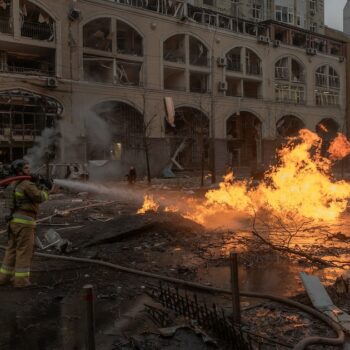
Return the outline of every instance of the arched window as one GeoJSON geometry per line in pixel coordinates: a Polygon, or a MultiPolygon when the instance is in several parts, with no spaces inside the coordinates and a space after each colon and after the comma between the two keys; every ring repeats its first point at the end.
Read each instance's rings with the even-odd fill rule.
{"type": "Polygon", "coordinates": [[[190,107],[180,107],[175,110],[175,117],[174,126],[171,126],[167,121],[165,127],[165,132],[169,141],[171,157],[175,159],[174,164],[180,169],[197,169],[208,165],[209,131],[209,120],[205,114],[196,108],[190,107]]]}
{"type": "Polygon", "coordinates": [[[203,93],[208,92],[209,76],[210,71],[209,66],[208,48],[199,39],[187,34],[177,34],[165,40],[163,44],[163,59],[164,79],[163,83],[164,89],[173,90],[203,93]],[[187,74],[189,77],[189,86],[186,78],[187,74]],[[197,67],[202,67],[199,71],[197,67]],[[188,47],[188,53],[186,50],[188,47]]]}
{"type": "Polygon", "coordinates": [[[275,95],[277,101],[280,101],[292,103],[301,104],[305,103],[305,68],[300,62],[293,58],[289,57],[284,57],[276,62],[275,67],[275,95]]]}
{"type": "MultiPolygon", "coordinates": [[[[143,144],[143,117],[141,113],[129,104],[118,101],[108,101],[97,104],[92,110],[106,123],[106,129],[108,135],[100,137],[89,137],[88,158],[91,159],[108,159],[121,160],[128,159],[128,155],[131,158],[134,153],[142,150],[143,144]],[[96,139],[96,143],[92,141],[96,139]]],[[[102,128],[97,133],[101,133],[103,132],[102,128]]]]}
{"type": "Polygon", "coordinates": [[[235,47],[226,54],[226,81],[227,85],[225,89],[226,96],[231,96],[251,98],[260,98],[262,94],[261,93],[262,82],[261,81],[262,71],[261,64],[261,60],[257,54],[248,48],[242,47],[235,47]]]}
{"type": "Polygon", "coordinates": [[[227,149],[230,156],[230,166],[235,167],[256,167],[261,160],[261,147],[262,123],[253,113],[245,111],[240,111],[242,112],[233,114],[226,122],[227,149]]]}
{"type": "Polygon", "coordinates": [[[55,23],[53,19],[41,8],[35,4],[28,0],[20,0],[19,5],[19,11],[21,22],[21,34],[22,36],[38,40],[50,41],[54,41],[55,37],[55,23]]]}
{"type": "Polygon", "coordinates": [[[143,40],[141,35],[133,28],[128,24],[122,21],[105,17],[93,20],[84,25],[83,30],[83,38],[84,54],[83,58],[84,78],[85,80],[103,83],[130,85],[134,85],[138,86],[142,84],[143,46],[143,40]]]}
{"type": "Polygon", "coordinates": [[[284,138],[297,136],[300,130],[305,127],[305,125],[303,121],[297,117],[292,115],[287,115],[285,116],[284,116],[277,122],[276,127],[278,136],[284,138]]]}
{"type": "Polygon", "coordinates": [[[315,95],[316,105],[339,105],[340,78],[338,74],[332,66],[327,64],[320,67],[316,70],[315,77],[315,95]]]}
{"type": "Polygon", "coordinates": [[[0,156],[1,162],[6,163],[10,162],[16,159],[21,158],[27,153],[28,149],[32,148],[36,139],[41,135],[44,129],[54,127],[63,110],[62,105],[55,99],[32,92],[19,89],[14,90],[0,91],[0,156]]]}

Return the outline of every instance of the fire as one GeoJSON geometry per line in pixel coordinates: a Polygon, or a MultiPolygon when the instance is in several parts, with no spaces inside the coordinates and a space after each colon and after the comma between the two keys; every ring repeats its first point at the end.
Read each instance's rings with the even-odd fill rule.
{"type": "Polygon", "coordinates": [[[143,206],[137,212],[137,214],[144,214],[149,211],[157,211],[159,207],[160,206],[156,203],[151,195],[145,195],[143,206]]]}
{"type": "Polygon", "coordinates": [[[338,133],[337,137],[332,141],[328,150],[331,159],[334,160],[342,159],[347,156],[350,152],[350,143],[345,136],[345,135],[338,133]]]}
{"type": "Polygon", "coordinates": [[[281,217],[287,216],[305,218],[317,221],[326,220],[335,220],[346,209],[348,199],[350,195],[350,184],[344,181],[336,181],[332,179],[331,172],[332,160],[337,159],[350,153],[350,143],[343,135],[339,135],[332,144],[329,151],[332,155],[331,160],[321,156],[322,139],[316,134],[306,129],[299,131],[298,137],[290,138],[285,147],[278,152],[278,163],[267,171],[263,181],[256,187],[249,181],[236,181],[232,173],[225,176],[223,182],[219,184],[219,188],[210,190],[206,193],[204,201],[192,198],[182,201],[166,210],[171,211],[177,211],[183,216],[209,227],[229,226],[242,219],[251,217],[261,211],[268,212],[281,217]]]}

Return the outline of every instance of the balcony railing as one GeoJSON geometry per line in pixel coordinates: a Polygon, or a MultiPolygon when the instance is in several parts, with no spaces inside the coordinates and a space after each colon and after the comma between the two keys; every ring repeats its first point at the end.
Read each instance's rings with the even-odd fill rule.
{"type": "Polygon", "coordinates": [[[44,69],[33,68],[4,65],[5,66],[0,66],[0,73],[5,73],[24,74],[32,75],[49,76],[54,76],[55,74],[54,70],[44,69]]]}
{"type": "Polygon", "coordinates": [[[200,66],[208,67],[209,65],[209,58],[205,55],[203,56],[193,55],[194,54],[190,55],[190,63],[191,65],[200,66]]]}
{"type": "Polygon", "coordinates": [[[13,31],[12,18],[4,17],[0,17],[0,33],[11,34],[13,34],[13,31]]]}
{"type": "Polygon", "coordinates": [[[54,26],[53,24],[43,23],[38,23],[25,21],[22,23],[21,34],[22,36],[37,40],[48,41],[52,42],[55,38],[54,26]]]}
{"type": "Polygon", "coordinates": [[[275,67],[275,78],[279,80],[285,80],[289,81],[289,68],[287,67],[275,67]]]}
{"type": "Polygon", "coordinates": [[[250,75],[254,75],[261,76],[262,74],[262,70],[260,64],[256,63],[248,63],[250,64],[246,64],[246,74],[250,75]]]}
{"type": "Polygon", "coordinates": [[[171,51],[173,50],[168,50],[164,52],[163,59],[166,61],[180,63],[185,63],[185,53],[181,52],[171,51]]]}
{"type": "Polygon", "coordinates": [[[227,70],[237,72],[242,72],[242,65],[241,63],[237,61],[233,61],[227,60],[227,70]]]}

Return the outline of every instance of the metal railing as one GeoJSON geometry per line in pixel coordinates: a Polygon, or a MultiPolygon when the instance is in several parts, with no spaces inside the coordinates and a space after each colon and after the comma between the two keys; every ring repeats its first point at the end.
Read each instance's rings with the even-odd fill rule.
{"type": "Polygon", "coordinates": [[[185,63],[185,53],[178,53],[174,51],[168,50],[164,52],[163,59],[166,61],[178,63],[185,63]]]}
{"type": "Polygon", "coordinates": [[[192,54],[189,58],[190,58],[190,63],[191,65],[202,66],[208,67],[210,62],[209,58],[206,55],[200,56],[192,54]]]}
{"type": "Polygon", "coordinates": [[[226,69],[230,71],[241,72],[242,72],[242,66],[241,62],[235,61],[233,61],[227,60],[227,64],[226,69]]]}
{"type": "Polygon", "coordinates": [[[251,75],[255,75],[260,76],[262,75],[262,71],[261,67],[259,63],[247,63],[246,66],[246,74],[251,75]]]}
{"type": "Polygon", "coordinates": [[[117,45],[117,52],[121,54],[137,56],[142,56],[143,54],[142,47],[126,48],[119,48],[117,45]]]}
{"type": "Polygon", "coordinates": [[[285,80],[289,81],[289,76],[290,76],[289,72],[289,68],[287,67],[275,67],[275,78],[279,80],[285,80]]]}
{"type": "Polygon", "coordinates": [[[5,73],[24,74],[36,75],[47,76],[52,76],[56,75],[54,70],[44,69],[30,68],[6,65],[4,66],[0,66],[0,73],[5,73]]]}
{"type": "Polygon", "coordinates": [[[26,37],[37,40],[54,41],[55,38],[54,25],[50,23],[38,23],[25,21],[22,23],[21,32],[21,36],[26,37]]]}
{"type": "Polygon", "coordinates": [[[0,17],[0,32],[2,33],[9,34],[13,34],[13,23],[12,18],[4,17],[0,17]]]}

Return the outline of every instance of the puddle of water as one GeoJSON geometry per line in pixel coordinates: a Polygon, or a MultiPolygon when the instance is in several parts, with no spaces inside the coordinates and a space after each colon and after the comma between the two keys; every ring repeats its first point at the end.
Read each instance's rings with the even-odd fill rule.
{"type": "MultiPolygon", "coordinates": [[[[304,272],[317,275],[325,285],[333,283],[339,274],[338,270],[332,268],[321,270],[287,263],[283,261],[281,262],[276,261],[267,263],[263,265],[252,268],[243,267],[239,267],[239,281],[241,291],[264,293],[273,294],[279,296],[291,297],[305,290],[299,276],[299,272],[304,272]]],[[[220,288],[230,289],[230,270],[228,266],[220,266],[216,267],[202,268],[198,269],[198,274],[199,282],[206,284],[209,283],[220,288]]]]}

